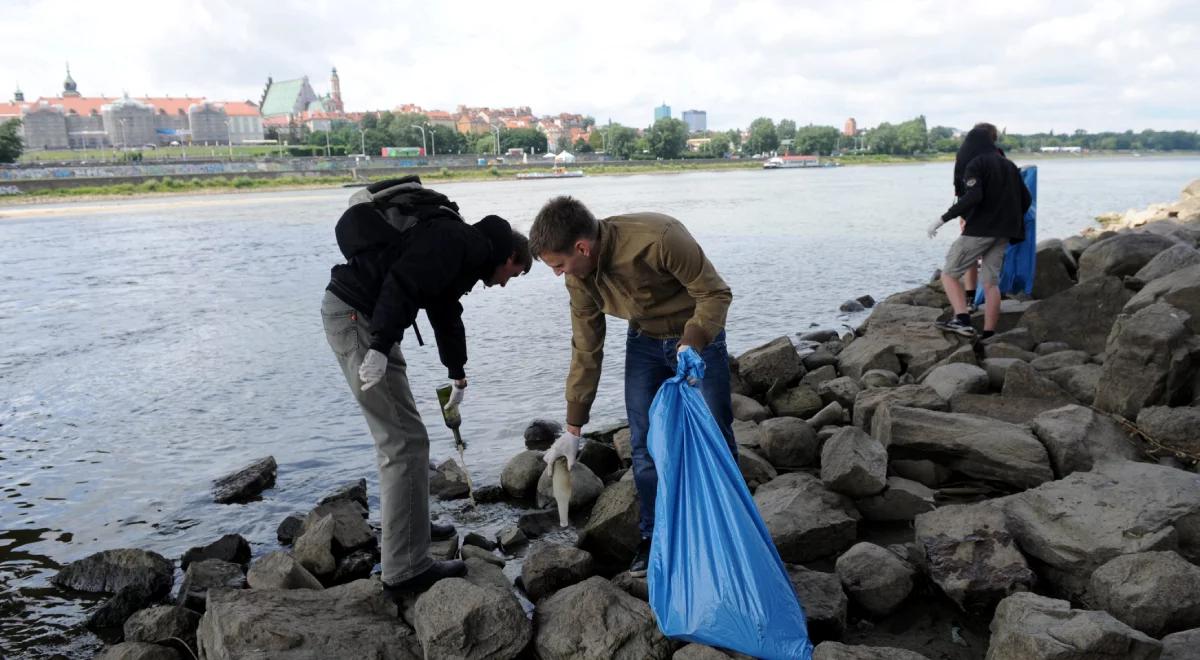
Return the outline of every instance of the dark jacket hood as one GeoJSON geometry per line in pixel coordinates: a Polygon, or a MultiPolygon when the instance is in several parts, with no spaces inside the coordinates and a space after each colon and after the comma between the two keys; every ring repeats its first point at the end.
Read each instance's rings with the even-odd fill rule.
{"type": "Polygon", "coordinates": [[[964,193],[963,178],[967,164],[975,158],[983,154],[996,153],[997,147],[991,139],[989,130],[985,128],[973,128],[968,132],[956,154],[954,170],[954,178],[953,182],[956,196],[960,196],[964,193]]]}
{"type": "Polygon", "coordinates": [[[484,236],[490,243],[489,269],[488,273],[505,262],[512,254],[514,250],[511,225],[504,219],[495,215],[488,215],[472,226],[484,236]]]}

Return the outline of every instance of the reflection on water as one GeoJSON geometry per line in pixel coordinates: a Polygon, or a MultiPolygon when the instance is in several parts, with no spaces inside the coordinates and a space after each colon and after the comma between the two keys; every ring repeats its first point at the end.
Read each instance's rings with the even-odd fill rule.
{"type": "MultiPolygon", "coordinates": [[[[377,512],[373,446],[323,336],[318,310],[329,267],[339,258],[331,229],[350,191],[335,190],[63,205],[53,213],[1,210],[0,251],[0,543],[0,647],[8,654],[95,642],[71,630],[91,602],[60,594],[45,582],[58,565],[110,547],[141,547],[176,559],[188,548],[236,532],[250,540],[256,555],[276,549],[275,528],[289,513],[307,511],[324,493],[364,476],[377,512]],[[211,480],[269,453],[279,461],[278,484],[257,503],[222,506],[211,503],[211,480]]],[[[781,335],[862,319],[837,314],[840,302],[865,293],[877,298],[924,281],[941,260],[952,236],[927,241],[923,228],[951,201],[951,164],[772,172],[753,171],[441,185],[471,219],[496,212],[526,230],[540,204],[555,194],[576,194],[599,215],[655,209],[682,218],[734,290],[727,335],[734,354],[781,335]]],[[[541,265],[503,289],[477,289],[464,299],[472,384],[462,408],[468,463],[476,485],[495,484],[505,461],[522,448],[522,429],[534,417],[560,418],[570,338],[566,293],[547,268],[541,265]]],[[[1055,160],[1041,164],[1040,226],[1043,237],[1071,234],[1097,214],[1170,199],[1200,170],[1197,159],[1055,160]]],[[[412,387],[429,427],[434,462],[457,456],[436,408],[434,388],[447,379],[433,348],[404,343],[412,387]]],[[[605,369],[593,415],[597,425],[624,417],[621,378],[623,324],[612,319],[606,344],[605,369]]],[[[516,516],[512,508],[494,504],[464,516],[455,505],[436,504],[433,513],[457,519],[464,531],[496,532],[516,516]]]]}

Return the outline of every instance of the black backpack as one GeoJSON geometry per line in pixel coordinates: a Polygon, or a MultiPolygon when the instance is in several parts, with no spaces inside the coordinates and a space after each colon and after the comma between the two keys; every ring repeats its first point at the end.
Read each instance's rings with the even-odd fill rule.
{"type": "Polygon", "coordinates": [[[406,233],[420,222],[438,217],[448,217],[462,221],[458,205],[442,194],[424,187],[416,174],[403,177],[384,180],[370,185],[354,193],[350,198],[350,207],[336,223],[335,233],[339,249],[347,260],[366,251],[399,244],[406,233]]]}

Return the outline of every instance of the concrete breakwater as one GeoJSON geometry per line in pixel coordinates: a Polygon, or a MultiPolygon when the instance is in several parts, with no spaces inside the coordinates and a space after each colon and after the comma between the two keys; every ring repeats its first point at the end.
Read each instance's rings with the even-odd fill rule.
{"type": "MultiPolygon", "coordinates": [[[[1185,657],[1200,635],[1200,478],[1196,474],[1200,348],[1194,320],[1200,312],[1200,224],[1165,220],[1122,231],[1041,243],[1033,299],[1005,301],[1000,335],[980,344],[935,330],[930,322],[947,314],[945,296],[935,283],[886,297],[854,334],[825,331],[780,338],[738,356],[734,398],[741,469],[806,609],[819,658],[926,658],[1185,657]]],[[[461,556],[472,566],[467,580],[446,580],[399,609],[384,599],[371,573],[376,533],[365,523],[365,488],[353,483],[279,526],[280,546],[254,550],[233,535],[174,560],[137,550],[111,550],[63,569],[61,586],[115,594],[92,613],[94,626],[126,641],[107,650],[114,657],[188,657],[170,638],[182,639],[201,657],[241,657],[255,650],[270,657],[726,657],[725,652],[662,639],[645,600],[645,582],[622,573],[636,546],[637,501],[628,474],[627,434],[613,428],[591,435],[576,473],[577,539],[552,534],[558,513],[547,508],[540,453],[555,433],[554,423],[532,423],[525,445],[480,499],[508,501],[526,512],[498,537],[475,534],[460,520],[461,535],[438,544],[439,557],[461,556]],[[171,580],[177,564],[185,578],[171,580]]],[[[275,466],[265,460],[229,482],[220,497],[244,498],[271,485],[275,466]]],[[[454,463],[437,466],[433,496],[459,498],[465,487],[454,463]]]]}

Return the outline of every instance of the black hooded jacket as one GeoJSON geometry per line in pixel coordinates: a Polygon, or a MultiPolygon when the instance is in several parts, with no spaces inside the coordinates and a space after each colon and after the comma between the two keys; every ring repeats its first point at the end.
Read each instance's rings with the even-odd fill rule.
{"type": "Polygon", "coordinates": [[[1022,179],[1018,168],[998,150],[985,129],[971,129],[956,157],[955,174],[956,193],[961,189],[958,199],[941,217],[944,222],[959,216],[967,220],[962,235],[980,237],[1000,237],[1009,239],[1010,243],[1019,243],[1025,239],[1024,216],[1031,204],[1032,198],[1022,179]],[[957,173],[962,165],[962,175],[957,173]]]}
{"type": "MultiPolygon", "coordinates": [[[[452,215],[445,214],[419,222],[403,234],[401,240],[356,254],[347,263],[332,267],[329,290],[370,320],[371,333],[370,348],[385,353],[402,338],[404,330],[414,323],[419,309],[425,309],[435,334],[440,359],[453,379],[465,378],[466,344],[460,299],[480,281],[487,281],[497,267],[511,256],[513,248],[511,228],[508,222],[497,216],[488,216],[472,226],[452,215]]],[[[373,222],[383,222],[370,205],[360,204],[345,211],[365,215],[347,226],[369,228],[373,222]]]]}

